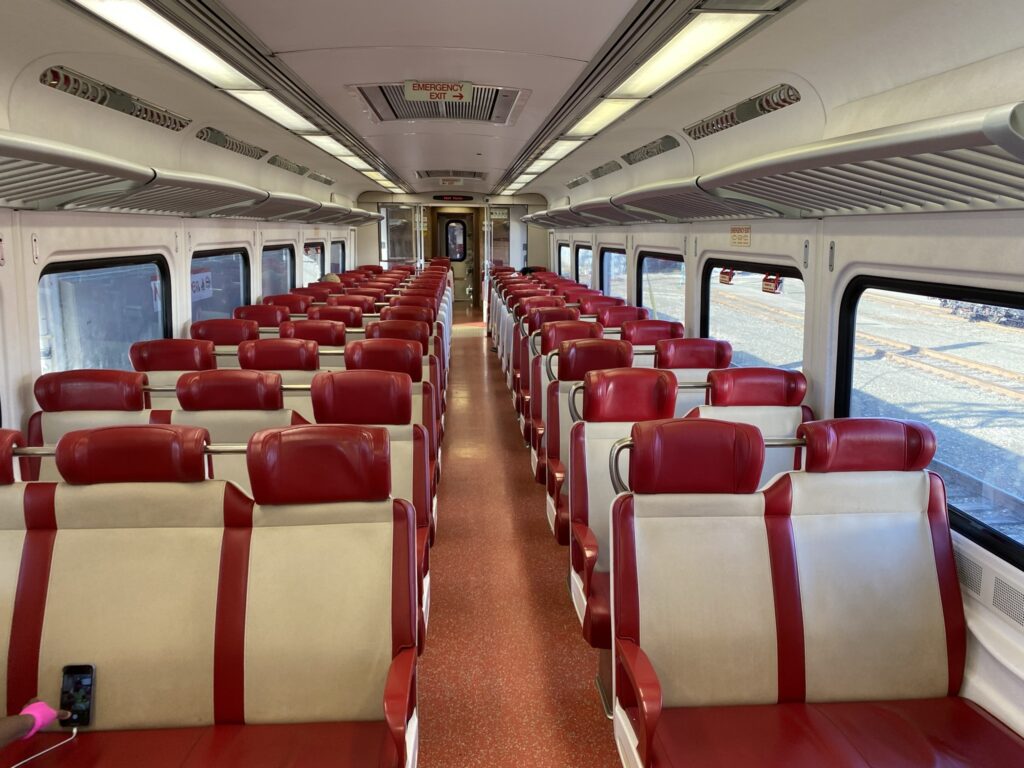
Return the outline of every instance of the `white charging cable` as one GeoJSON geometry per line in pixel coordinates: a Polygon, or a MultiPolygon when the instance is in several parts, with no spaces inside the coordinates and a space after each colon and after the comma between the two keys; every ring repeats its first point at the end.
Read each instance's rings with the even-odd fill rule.
{"type": "Polygon", "coordinates": [[[53,745],[19,762],[10,768],[19,768],[36,759],[37,758],[73,741],[76,737],[78,732],[78,728],[74,727],[69,737],[64,740],[53,745]]]}

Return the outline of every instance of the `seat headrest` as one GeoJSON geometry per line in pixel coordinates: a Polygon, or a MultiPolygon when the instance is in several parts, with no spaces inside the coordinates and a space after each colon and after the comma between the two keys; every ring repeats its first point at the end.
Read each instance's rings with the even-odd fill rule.
{"type": "Polygon", "coordinates": [[[585,421],[606,422],[630,422],[672,418],[675,408],[677,389],[677,380],[671,372],[646,368],[620,368],[588,371],[583,377],[584,387],[582,416],[585,421]]]}
{"type": "Polygon", "coordinates": [[[293,289],[292,293],[310,297],[312,301],[324,303],[333,292],[327,287],[321,287],[314,284],[311,284],[306,287],[302,287],[293,289]]]}
{"type": "Polygon", "coordinates": [[[396,283],[392,283],[391,281],[377,280],[364,282],[361,287],[369,289],[379,290],[388,293],[395,287],[396,283]]]}
{"type": "Polygon", "coordinates": [[[342,323],[348,328],[362,328],[363,310],[357,306],[326,306],[324,307],[311,307],[307,316],[309,320],[333,321],[342,323]]]}
{"type": "Polygon", "coordinates": [[[626,305],[610,306],[598,309],[597,314],[598,322],[606,327],[617,328],[621,327],[626,321],[645,320],[649,317],[648,309],[641,307],[637,307],[626,305]]]}
{"type": "Polygon", "coordinates": [[[526,313],[528,333],[532,333],[541,329],[542,325],[549,322],[566,321],[578,321],[580,313],[578,309],[561,306],[543,306],[545,307],[532,308],[526,313]]]}
{"type": "Polygon", "coordinates": [[[305,313],[312,302],[311,297],[295,293],[289,293],[285,294],[280,294],[264,296],[261,301],[262,305],[282,306],[287,308],[290,313],[295,313],[300,314],[305,313]]]}
{"type": "Polygon", "coordinates": [[[538,298],[552,295],[552,291],[548,289],[542,289],[534,287],[510,290],[507,294],[507,302],[511,308],[520,301],[527,298],[538,298]]]}
{"type": "Polygon", "coordinates": [[[382,308],[380,314],[381,320],[394,320],[417,321],[432,324],[435,320],[435,314],[429,307],[423,306],[390,306],[382,308]]]}
{"type": "Polygon", "coordinates": [[[546,307],[565,307],[565,301],[563,297],[549,296],[537,296],[535,297],[527,297],[514,300],[512,306],[514,314],[517,319],[523,317],[532,309],[546,307]]]}
{"type": "Polygon", "coordinates": [[[683,323],[660,320],[631,320],[621,323],[621,338],[635,345],[653,345],[658,341],[663,339],[682,338],[685,332],[683,323]]]}
{"type": "Polygon", "coordinates": [[[580,304],[580,310],[582,314],[595,315],[602,309],[607,307],[620,306],[625,305],[625,300],[619,297],[600,295],[595,296],[587,296],[581,299],[580,304]]]}
{"type": "Polygon", "coordinates": [[[559,345],[558,360],[558,380],[563,381],[580,381],[588,371],[595,370],[629,367],[632,365],[632,347],[629,343],[619,340],[599,338],[595,339],[577,339],[564,341],[559,345]]]}
{"type": "Polygon", "coordinates": [[[146,407],[145,387],[149,381],[145,373],[102,369],[82,369],[44,374],[37,379],[34,386],[34,395],[41,409],[46,412],[89,410],[113,410],[132,411],[141,410],[146,407]]]}
{"type": "Polygon", "coordinates": [[[667,419],[669,420],[639,422],[633,426],[631,436],[634,444],[630,458],[629,482],[631,490],[638,494],[670,493],[743,494],[755,492],[759,484],[764,460],[764,444],[760,431],[753,425],[706,419],[667,419]]]}
{"type": "Polygon", "coordinates": [[[379,338],[350,342],[345,346],[345,368],[352,370],[380,370],[402,372],[406,373],[411,377],[413,382],[420,382],[423,378],[423,356],[422,345],[419,341],[391,338],[379,338]]]}
{"type": "Polygon", "coordinates": [[[349,290],[346,295],[353,296],[361,296],[370,298],[375,302],[383,300],[386,291],[382,289],[372,288],[368,288],[365,283],[349,290]]]}
{"type": "Polygon", "coordinates": [[[344,323],[320,318],[285,322],[279,327],[279,334],[281,338],[295,338],[315,341],[321,346],[344,346],[346,337],[346,327],[344,323]]]}
{"type": "Polygon", "coordinates": [[[190,334],[193,339],[206,340],[210,341],[217,345],[236,345],[242,341],[259,339],[259,324],[256,320],[224,319],[205,320],[192,323],[190,330],[190,334]]]}
{"type": "Polygon", "coordinates": [[[302,339],[293,339],[270,338],[243,342],[238,345],[238,359],[241,367],[246,369],[267,370],[317,370],[319,366],[318,344],[314,341],[302,339]]]}
{"type": "Polygon", "coordinates": [[[358,271],[367,272],[377,274],[381,273],[385,270],[382,266],[378,265],[361,265],[355,268],[358,271]]]}
{"type": "Polygon", "coordinates": [[[437,309],[437,301],[433,296],[404,295],[395,297],[390,300],[390,306],[394,307],[407,306],[427,308],[436,313],[437,309]]]}
{"type": "Polygon", "coordinates": [[[556,350],[562,342],[577,339],[600,339],[603,335],[603,327],[598,323],[576,320],[561,320],[563,321],[545,322],[540,326],[541,342],[541,353],[546,354],[556,350]]]}
{"type": "Polygon", "coordinates": [[[807,388],[806,380],[802,372],[768,367],[750,367],[722,369],[710,372],[708,376],[709,390],[709,404],[715,406],[797,406],[802,404],[807,388]]]}
{"type": "Polygon", "coordinates": [[[234,308],[233,315],[234,319],[255,320],[260,327],[279,327],[280,323],[290,319],[290,312],[287,306],[279,305],[245,305],[234,308]]]}
{"type": "Polygon", "coordinates": [[[726,368],[730,365],[732,357],[732,348],[729,342],[714,339],[696,338],[675,338],[658,340],[655,345],[655,368],[685,368],[708,369],[726,368]]]}
{"type": "Polygon", "coordinates": [[[407,373],[376,370],[346,370],[318,374],[313,380],[311,391],[314,416],[317,423],[354,424],[386,424],[403,425],[412,423],[412,379],[407,373]]]}
{"type": "Polygon", "coordinates": [[[918,471],[926,468],[933,459],[936,449],[936,437],[929,427],[916,421],[879,418],[843,418],[803,423],[798,429],[797,436],[806,440],[805,471],[817,473],[867,471],[918,471]]]}
{"type": "Polygon", "coordinates": [[[328,295],[341,295],[344,291],[344,287],[340,278],[339,278],[334,281],[321,281],[310,283],[306,287],[310,289],[316,288],[317,289],[326,290],[328,295]]]}
{"type": "MultiPolygon", "coordinates": [[[[334,306],[343,307],[345,306],[358,307],[363,314],[372,314],[375,310],[375,303],[372,297],[347,294],[342,296],[331,296],[328,301],[328,306],[334,306]]],[[[315,307],[313,311],[318,310],[315,307]]]]}
{"type": "Polygon", "coordinates": [[[431,325],[425,322],[410,320],[382,320],[369,323],[366,328],[366,339],[404,339],[418,342],[421,346],[423,355],[427,355],[429,351],[429,342],[431,334],[431,325]]]}
{"type": "Polygon", "coordinates": [[[129,356],[135,371],[144,371],[203,370],[216,368],[216,359],[214,353],[214,342],[207,340],[185,339],[159,339],[136,342],[130,346],[129,356]]]}
{"type": "Polygon", "coordinates": [[[210,440],[208,431],[204,428],[178,425],[126,425],[68,432],[59,441],[56,448],[56,465],[66,483],[78,485],[136,482],[201,482],[207,478],[209,461],[204,449],[210,440]]]}
{"type": "Polygon", "coordinates": [[[283,408],[282,377],[278,372],[240,369],[221,369],[208,371],[186,372],[178,378],[176,389],[177,398],[182,409],[189,411],[220,410],[279,410],[283,408]]]}
{"type": "Polygon", "coordinates": [[[8,429],[0,429],[0,485],[9,485],[15,483],[15,474],[14,470],[15,462],[13,450],[24,445],[24,438],[20,431],[8,429]]]}

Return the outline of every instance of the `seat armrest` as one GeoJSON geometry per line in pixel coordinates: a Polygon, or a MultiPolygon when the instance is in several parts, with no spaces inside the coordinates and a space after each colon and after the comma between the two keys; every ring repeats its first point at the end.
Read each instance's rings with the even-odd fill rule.
{"type": "Polygon", "coordinates": [[[638,724],[641,732],[637,734],[639,755],[643,766],[650,766],[654,736],[662,706],[662,693],[657,675],[650,661],[642,649],[630,640],[617,639],[618,656],[617,660],[630,686],[638,708],[638,724]]]}
{"type": "Polygon", "coordinates": [[[547,485],[548,495],[557,501],[561,493],[561,489],[565,480],[565,467],[560,460],[549,457],[547,464],[547,485]]]}
{"type": "Polygon", "coordinates": [[[416,675],[417,651],[413,648],[404,648],[393,658],[386,681],[384,695],[384,710],[385,720],[394,743],[400,766],[406,763],[406,730],[416,705],[416,675]]]}
{"type": "Polygon", "coordinates": [[[580,523],[572,523],[572,544],[574,553],[579,558],[578,562],[582,565],[580,570],[585,594],[589,597],[591,590],[590,586],[592,577],[598,558],[599,545],[591,529],[587,526],[580,523]]]}

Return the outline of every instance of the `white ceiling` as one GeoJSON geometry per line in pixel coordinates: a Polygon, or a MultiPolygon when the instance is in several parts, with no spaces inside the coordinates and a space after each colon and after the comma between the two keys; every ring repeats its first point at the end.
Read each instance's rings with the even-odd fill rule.
{"type": "Polygon", "coordinates": [[[521,0],[503,4],[464,0],[434,0],[424,3],[403,3],[399,14],[391,2],[339,2],[332,0],[221,0],[221,4],[314,91],[312,95],[342,119],[417,191],[430,191],[437,182],[416,182],[416,170],[451,168],[487,172],[486,181],[466,181],[462,189],[487,193],[630,10],[635,0],[521,0]],[[524,107],[509,126],[443,119],[376,123],[361,98],[353,93],[353,86],[408,80],[466,80],[483,85],[514,87],[528,92],[524,107]]]}

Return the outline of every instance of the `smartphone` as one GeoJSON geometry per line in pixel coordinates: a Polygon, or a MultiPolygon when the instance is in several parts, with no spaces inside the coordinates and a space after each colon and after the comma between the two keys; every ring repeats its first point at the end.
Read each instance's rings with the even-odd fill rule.
{"type": "Polygon", "coordinates": [[[89,726],[91,722],[95,679],[95,670],[93,665],[68,665],[63,668],[60,702],[60,709],[70,712],[70,717],[60,722],[62,727],[82,727],[89,726]]]}

